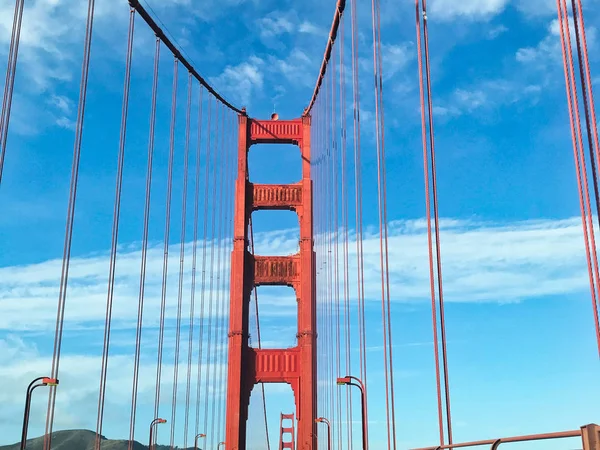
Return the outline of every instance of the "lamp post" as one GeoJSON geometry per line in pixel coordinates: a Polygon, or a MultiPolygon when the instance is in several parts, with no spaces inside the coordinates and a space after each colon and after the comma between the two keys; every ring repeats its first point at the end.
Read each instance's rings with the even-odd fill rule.
{"type": "Polygon", "coordinates": [[[151,422],[150,426],[149,445],[149,450],[152,450],[153,446],[153,433],[155,425],[159,424],[163,424],[167,422],[167,420],[165,419],[160,418],[156,418],[151,422]]]}
{"type": "Polygon", "coordinates": [[[201,438],[206,438],[206,434],[201,433],[197,435],[196,435],[195,439],[194,448],[196,450],[198,450],[198,439],[201,438]]]}
{"type": "Polygon", "coordinates": [[[44,386],[57,386],[59,383],[58,379],[51,378],[47,377],[38,377],[31,382],[27,388],[23,422],[22,436],[21,440],[20,449],[25,450],[26,446],[27,435],[29,419],[30,411],[31,397],[33,392],[37,387],[44,386]]]}
{"type": "Polygon", "coordinates": [[[325,417],[321,417],[314,420],[318,423],[325,423],[327,427],[327,450],[331,450],[331,425],[328,419],[324,418],[325,417]]]}
{"type": "Polygon", "coordinates": [[[367,405],[365,391],[364,386],[361,380],[355,377],[351,376],[345,376],[347,377],[337,378],[337,385],[347,385],[354,386],[359,388],[361,392],[361,401],[362,423],[363,432],[362,435],[362,442],[363,450],[368,450],[368,439],[367,416],[367,405]]]}

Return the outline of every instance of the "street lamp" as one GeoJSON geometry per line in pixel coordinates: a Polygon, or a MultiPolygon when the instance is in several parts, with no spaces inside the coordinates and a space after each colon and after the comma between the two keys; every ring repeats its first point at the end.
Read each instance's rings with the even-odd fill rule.
{"type": "Polygon", "coordinates": [[[151,422],[150,427],[149,447],[149,450],[153,449],[153,431],[156,424],[163,424],[167,422],[167,420],[165,419],[160,418],[156,418],[151,422]]]}
{"type": "Polygon", "coordinates": [[[315,418],[315,422],[320,423],[325,423],[327,427],[327,446],[328,450],[331,450],[331,425],[328,419],[324,418],[325,417],[321,417],[316,419],[315,418]]]}
{"type": "Polygon", "coordinates": [[[359,388],[361,392],[361,400],[362,422],[363,434],[362,438],[363,450],[368,450],[368,439],[367,416],[367,407],[365,391],[364,386],[361,380],[355,377],[351,376],[345,376],[347,377],[337,378],[337,385],[346,385],[355,386],[359,388]],[[355,381],[356,383],[352,382],[355,381]]]}
{"type": "Polygon", "coordinates": [[[196,435],[195,439],[194,448],[196,450],[198,450],[198,439],[201,438],[206,438],[206,434],[201,433],[197,435],[196,435]]]}
{"type": "Polygon", "coordinates": [[[29,419],[30,411],[30,406],[32,393],[37,387],[44,386],[57,386],[59,383],[58,379],[51,378],[47,377],[38,377],[32,381],[29,385],[27,389],[26,396],[26,400],[24,413],[22,435],[20,447],[20,450],[25,450],[26,446],[27,435],[29,419]]]}

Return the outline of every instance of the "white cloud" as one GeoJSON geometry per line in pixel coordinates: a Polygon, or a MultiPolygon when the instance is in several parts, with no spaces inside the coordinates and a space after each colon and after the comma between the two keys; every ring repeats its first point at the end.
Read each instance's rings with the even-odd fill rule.
{"type": "Polygon", "coordinates": [[[535,84],[524,84],[520,81],[513,81],[506,79],[494,79],[492,80],[487,80],[465,88],[458,88],[453,91],[448,100],[439,104],[434,106],[435,113],[445,118],[456,117],[466,114],[487,110],[506,105],[510,105],[523,100],[528,100],[535,103],[539,97],[542,90],[542,86],[535,84]]]}
{"type": "MultiPolygon", "coordinates": [[[[564,220],[529,221],[504,224],[446,221],[442,231],[442,244],[446,289],[449,301],[514,301],[536,296],[569,294],[585,288],[586,281],[579,218],[564,220]]],[[[31,265],[0,268],[0,330],[51,330],[55,325],[57,291],[61,264],[59,259],[31,265]]],[[[398,221],[390,224],[390,249],[392,298],[396,301],[427,299],[428,276],[425,229],[423,221],[398,221]]],[[[72,328],[102,323],[104,319],[108,260],[106,255],[77,257],[72,259],[65,320],[72,328]]],[[[117,278],[113,318],[118,327],[131,328],[135,322],[137,310],[137,292],[139,280],[139,251],[127,249],[120,253],[117,262],[117,278]]],[[[148,256],[146,308],[145,316],[146,324],[157,325],[162,268],[162,246],[150,248],[148,256]]],[[[369,298],[378,298],[379,248],[377,235],[367,229],[364,242],[366,291],[369,298]]],[[[267,254],[294,253],[297,249],[297,229],[275,233],[255,234],[257,245],[267,254]]],[[[261,294],[262,315],[294,315],[293,309],[281,308],[277,293],[270,295],[261,294]]],[[[171,253],[168,292],[177,293],[178,243],[171,253]]],[[[173,320],[176,315],[176,304],[170,296],[167,305],[167,320],[173,320]]],[[[217,297],[217,286],[215,281],[213,302],[219,301],[219,306],[227,303],[228,295],[221,291],[217,297]]],[[[189,302],[189,267],[185,271],[184,311],[189,302]]],[[[350,260],[355,264],[356,258],[354,247],[351,242],[350,260]]],[[[227,274],[229,261],[227,257],[222,269],[227,274]]],[[[201,284],[197,279],[198,301],[201,284]]],[[[188,255],[192,244],[187,244],[188,255]]]]}
{"type": "Polygon", "coordinates": [[[402,72],[406,67],[415,57],[414,43],[406,42],[401,44],[382,44],[383,74],[386,80],[391,78],[398,73],[402,72]]]}
{"type": "Polygon", "coordinates": [[[287,18],[283,16],[277,15],[272,16],[274,17],[265,17],[258,20],[258,26],[260,30],[260,35],[261,39],[268,39],[279,36],[284,33],[288,33],[292,32],[295,28],[291,21],[287,18]]]}
{"type": "Polygon", "coordinates": [[[516,5],[519,10],[528,16],[536,17],[540,16],[557,15],[557,9],[556,0],[516,0],[516,5]]]}
{"type": "Polygon", "coordinates": [[[289,82],[296,84],[308,86],[312,86],[314,82],[313,77],[316,70],[318,70],[319,64],[317,60],[311,60],[307,54],[298,48],[294,48],[288,56],[284,59],[280,59],[272,58],[272,66],[286,78],[289,82]]]}
{"type": "Polygon", "coordinates": [[[304,21],[299,25],[298,30],[298,32],[302,33],[311,34],[319,36],[323,36],[327,37],[328,33],[327,31],[319,27],[308,21],[304,21]]]}
{"type": "Polygon", "coordinates": [[[431,0],[428,12],[431,18],[435,20],[439,20],[448,21],[460,17],[472,20],[486,20],[503,11],[510,0],[463,0],[459,1],[451,0],[431,0]]]}
{"type": "MultiPolygon", "coordinates": [[[[547,34],[536,46],[530,47],[524,47],[517,50],[515,57],[518,62],[540,69],[545,69],[549,67],[558,67],[562,60],[562,54],[560,38],[560,25],[558,19],[553,19],[547,27],[547,34]]],[[[588,47],[588,52],[593,52],[596,46],[597,32],[595,27],[586,27],[586,35],[588,47]]],[[[569,19],[569,27],[571,34],[571,41],[573,52],[576,52],[576,44],[573,20],[569,19]]],[[[575,58],[577,53],[574,53],[575,58]]]]}
{"type": "Polygon", "coordinates": [[[252,56],[246,61],[234,66],[227,66],[221,74],[217,77],[212,78],[211,81],[219,91],[231,96],[235,101],[243,106],[249,106],[253,97],[262,90],[264,77],[263,72],[264,61],[258,57],[252,56]]]}
{"type": "Polygon", "coordinates": [[[505,26],[503,25],[499,25],[494,27],[489,30],[487,35],[488,39],[494,39],[505,33],[510,30],[505,26]]]}

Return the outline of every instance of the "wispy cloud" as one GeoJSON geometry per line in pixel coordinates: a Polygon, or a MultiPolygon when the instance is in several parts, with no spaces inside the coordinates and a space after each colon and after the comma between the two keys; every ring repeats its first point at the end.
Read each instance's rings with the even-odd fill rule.
{"type": "Polygon", "coordinates": [[[520,101],[527,100],[535,103],[538,100],[542,90],[542,86],[537,84],[524,84],[520,82],[507,79],[498,78],[498,79],[487,80],[468,86],[454,89],[447,100],[439,102],[434,108],[434,112],[440,116],[446,119],[472,113],[492,110],[501,106],[511,105],[520,101]]]}
{"type": "Polygon", "coordinates": [[[463,0],[459,1],[449,0],[432,0],[429,9],[432,19],[441,20],[451,20],[455,18],[460,17],[472,20],[486,20],[501,12],[509,4],[510,0],[463,0]]]}
{"type": "Polygon", "coordinates": [[[211,79],[217,88],[233,98],[237,102],[244,106],[249,106],[254,95],[262,91],[264,77],[263,73],[264,61],[260,58],[252,55],[248,60],[234,66],[228,65],[220,75],[211,79]]]}
{"type": "MultiPolygon", "coordinates": [[[[442,251],[447,301],[465,302],[488,301],[498,302],[515,301],[550,295],[568,295],[585,289],[586,282],[579,218],[560,220],[528,221],[502,224],[453,220],[445,220],[442,232],[442,251]]],[[[53,260],[31,265],[0,268],[0,330],[53,329],[56,313],[57,288],[60,274],[60,260],[53,260]]],[[[391,295],[394,301],[418,301],[428,297],[428,274],[425,226],[423,220],[391,222],[389,243],[390,259],[391,295]]],[[[100,323],[104,320],[108,259],[106,255],[77,257],[72,259],[65,321],[73,326],[100,323]]],[[[126,249],[119,254],[117,266],[117,282],[113,318],[120,327],[131,327],[136,321],[140,250],[126,249]]],[[[148,257],[146,319],[148,324],[157,325],[162,269],[162,249],[158,246],[150,249],[148,257]]],[[[367,299],[377,299],[379,295],[379,243],[376,231],[367,229],[364,242],[365,288],[367,299]]],[[[294,253],[297,248],[297,230],[277,232],[278,238],[269,233],[257,234],[254,239],[265,253],[294,253]]],[[[262,292],[261,297],[261,315],[295,315],[294,309],[282,309],[279,293],[262,292]]],[[[219,292],[215,271],[212,301],[220,306],[229,301],[226,292],[219,292]]],[[[177,292],[177,272],[173,270],[169,279],[168,292],[177,292]]],[[[167,320],[176,318],[176,303],[169,300],[167,307],[167,320]]],[[[355,246],[350,243],[350,271],[356,270],[355,246]]],[[[178,266],[178,256],[175,243],[170,262],[171,266],[178,266]]],[[[187,305],[189,294],[189,267],[185,275],[187,305]]],[[[229,260],[221,262],[222,273],[227,274],[229,260]]],[[[202,285],[197,282],[198,293],[202,285]]],[[[189,253],[191,244],[186,244],[189,253]]]]}

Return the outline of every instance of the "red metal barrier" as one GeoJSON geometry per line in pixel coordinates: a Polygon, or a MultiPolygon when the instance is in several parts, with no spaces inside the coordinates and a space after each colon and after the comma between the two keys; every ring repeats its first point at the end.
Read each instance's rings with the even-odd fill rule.
{"type": "Polygon", "coordinates": [[[583,450],[600,450],[600,426],[594,424],[590,424],[583,427],[579,430],[529,435],[517,436],[501,438],[458,443],[450,445],[425,447],[411,450],[430,450],[453,449],[487,445],[491,445],[491,450],[495,450],[503,443],[509,443],[533,441],[577,437],[582,436],[583,450]]]}

